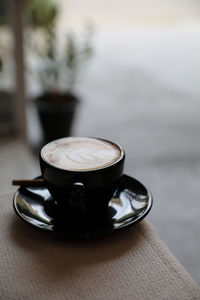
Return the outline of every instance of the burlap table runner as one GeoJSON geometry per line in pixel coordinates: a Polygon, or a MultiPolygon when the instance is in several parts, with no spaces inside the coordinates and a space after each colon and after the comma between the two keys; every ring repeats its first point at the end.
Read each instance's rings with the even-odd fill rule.
{"type": "Polygon", "coordinates": [[[200,299],[200,290],[193,280],[167,248],[147,222],[143,221],[139,224],[115,233],[109,236],[95,240],[85,241],[71,241],[59,239],[46,232],[40,231],[26,224],[15,215],[12,205],[12,194],[0,195],[0,299],[8,300],[33,299],[68,299],[72,300],[81,299],[146,299],[160,299],[179,300],[200,299]]]}

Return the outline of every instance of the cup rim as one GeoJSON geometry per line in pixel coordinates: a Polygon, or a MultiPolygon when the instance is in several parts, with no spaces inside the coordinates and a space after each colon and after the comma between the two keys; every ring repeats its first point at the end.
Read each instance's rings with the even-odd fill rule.
{"type": "Polygon", "coordinates": [[[77,173],[89,173],[102,172],[102,171],[113,167],[119,163],[121,161],[125,159],[125,152],[121,145],[117,143],[104,138],[90,136],[86,137],[87,136],[82,137],[78,136],[68,136],[70,137],[65,137],[56,139],[44,145],[40,151],[40,158],[50,167],[54,169],[58,170],[62,172],[77,173]],[[108,143],[110,143],[116,146],[120,149],[120,156],[117,160],[110,164],[106,166],[100,168],[87,170],[71,170],[60,168],[52,164],[51,164],[47,161],[45,159],[42,154],[42,150],[48,145],[58,140],[66,139],[71,137],[78,138],[88,138],[95,139],[107,142],[108,143]]]}

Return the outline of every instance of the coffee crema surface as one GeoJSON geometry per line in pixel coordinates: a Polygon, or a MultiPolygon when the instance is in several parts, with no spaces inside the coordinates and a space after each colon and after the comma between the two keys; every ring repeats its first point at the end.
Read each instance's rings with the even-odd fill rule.
{"type": "Polygon", "coordinates": [[[67,137],[51,142],[42,148],[41,155],[44,160],[51,165],[61,169],[72,171],[86,171],[104,168],[114,163],[120,158],[121,154],[121,149],[116,145],[110,142],[105,141],[100,139],[79,137],[67,137]]]}

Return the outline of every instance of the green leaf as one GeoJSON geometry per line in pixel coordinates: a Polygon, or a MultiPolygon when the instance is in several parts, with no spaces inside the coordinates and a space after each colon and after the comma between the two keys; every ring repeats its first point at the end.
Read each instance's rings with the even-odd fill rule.
{"type": "Polygon", "coordinates": [[[30,25],[34,28],[44,28],[46,29],[53,28],[57,19],[58,11],[57,5],[51,0],[26,0],[25,4],[25,8],[28,16],[28,21],[30,25]]]}

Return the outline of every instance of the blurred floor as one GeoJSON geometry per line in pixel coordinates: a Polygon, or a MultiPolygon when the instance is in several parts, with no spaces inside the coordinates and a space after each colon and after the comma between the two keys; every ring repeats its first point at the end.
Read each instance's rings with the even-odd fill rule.
{"type": "Polygon", "coordinates": [[[81,108],[77,125],[74,132],[79,135],[102,136],[120,142],[126,150],[127,157],[126,172],[139,179],[151,188],[154,198],[154,206],[149,219],[172,251],[196,281],[200,284],[200,220],[199,216],[200,210],[200,117],[200,92],[199,79],[200,63],[199,59],[200,47],[200,23],[184,27],[179,26],[166,29],[134,30],[130,32],[104,33],[99,39],[96,63],[93,67],[82,92],[85,98],[81,108]]]}
{"type": "MultiPolygon", "coordinates": [[[[194,19],[161,26],[123,28],[119,29],[111,28],[98,32],[95,40],[96,50],[95,57],[79,86],[82,101],[77,114],[77,122],[74,127],[74,134],[82,136],[101,136],[119,142],[126,150],[127,158],[125,171],[140,180],[151,189],[154,197],[154,205],[148,219],[156,228],[162,238],[174,254],[200,286],[200,217],[200,187],[199,183],[200,173],[200,100],[200,87],[199,83],[200,63],[199,57],[200,49],[200,21],[194,19]]],[[[0,151],[0,159],[1,167],[0,172],[1,180],[0,185],[1,191],[10,189],[10,178],[31,177],[37,175],[39,171],[37,160],[17,141],[2,144],[0,151]]],[[[30,130],[31,139],[37,139],[39,132],[32,125],[34,121],[33,115],[30,130]]]]}

